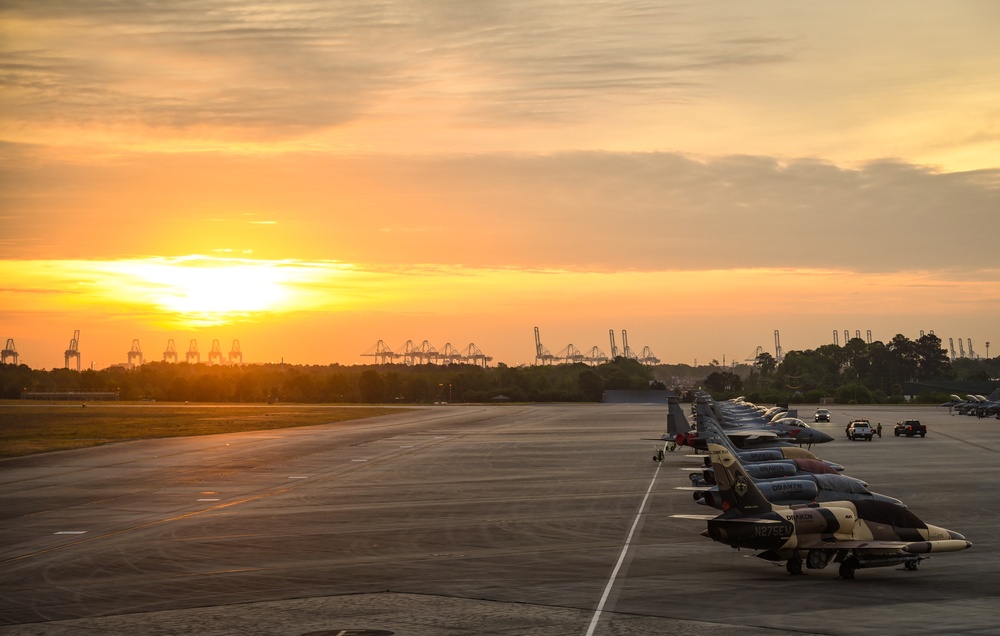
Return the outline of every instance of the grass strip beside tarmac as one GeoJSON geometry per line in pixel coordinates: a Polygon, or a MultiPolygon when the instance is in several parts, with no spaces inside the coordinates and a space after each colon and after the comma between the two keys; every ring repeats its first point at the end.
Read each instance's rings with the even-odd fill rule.
{"type": "Polygon", "coordinates": [[[218,405],[99,403],[64,403],[27,405],[19,401],[0,402],[0,458],[16,457],[51,451],[74,449],[137,439],[176,437],[277,429],[335,423],[401,412],[406,409],[368,406],[286,405],[218,405]]]}

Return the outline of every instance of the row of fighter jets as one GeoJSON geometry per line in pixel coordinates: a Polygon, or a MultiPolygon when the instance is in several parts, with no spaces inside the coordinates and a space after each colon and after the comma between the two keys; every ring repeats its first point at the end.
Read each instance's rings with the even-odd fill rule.
{"type": "MultiPolygon", "coordinates": [[[[801,422],[783,424],[793,430],[782,431],[775,422],[749,416],[746,405],[733,402],[716,403],[709,395],[699,395],[695,408],[696,430],[692,429],[676,396],[669,397],[668,433],[661,437],[667,451],[684,445],[708,450],[704,468],[690,473],[692,486],[681,488],[693,491],[696,502],[716,508],[721,512],[710,515],[673,515],[678,518],[707,520],[707,528],[702,535],[732,547],[754,550],[760,558],[775,562],[784,561],[789,574],[802,574],[803,568],[820,569],[837,562],[841,578],[852,579],[857,569],[901,565],[908,570],[916,570],[919,563],[930,554],[965,550],[973,545],[959,533],[922,522],[897,499],[869,491],[866,482],[842,474],[843,466],[822,460],[801,445],[829,441],[833,438],[801,422]]],[[[663,460],[662,450],[653,459],[663,460]]]]}
{"type": "Polygon", "coordinates": [[[955,412],[964,415],[983,417],[995,417],[1000,420],[1000,389],[995,389],[988,398],[987,396],[968,394],[964,399],[957,395],[951,395],[949,401],[941,404],[942,407],[949,407],[950,412],[955,412]]]}

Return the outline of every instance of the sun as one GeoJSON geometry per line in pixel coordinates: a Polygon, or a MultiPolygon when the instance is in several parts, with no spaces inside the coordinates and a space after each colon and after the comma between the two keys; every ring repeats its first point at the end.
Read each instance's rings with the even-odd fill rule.
{"type": "Polygon", "coordinates": [[[136,279],[147,300],[162,311],[205,320],[216,321],[243,315],[281,310],[287,307],[291,299],[287,272],[273,262],[188,257],[183,259],[133,263],[128,274],[136,279]]]}

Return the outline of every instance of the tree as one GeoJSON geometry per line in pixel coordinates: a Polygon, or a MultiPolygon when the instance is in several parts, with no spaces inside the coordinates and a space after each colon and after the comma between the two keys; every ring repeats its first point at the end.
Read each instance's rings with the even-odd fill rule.
{"type": "Polygon", "coordinates": [[[703,384],[709,391],[717,393],[726,393],[737,392],[742,389],[742,379],[737,375],[731,372],[726,371],[722,372],[713,372],[705,379],[703,384]]]}
{"type": "Polygon", "coordinates": [[[761,371],[761,374],[766,376],[772,373],[777,368],[777,361],[769,352],[762,352],[757,357],[755,362],[757,366],[761,371]]]}
{"type": "Polygon", "coordinates": [[[384,401],[385,395],[385,384],[380,374],[373,369],[368,369],[361,373],[358,382],[358,386],[362,401],[368,403],[379,403],[384,401]]]}

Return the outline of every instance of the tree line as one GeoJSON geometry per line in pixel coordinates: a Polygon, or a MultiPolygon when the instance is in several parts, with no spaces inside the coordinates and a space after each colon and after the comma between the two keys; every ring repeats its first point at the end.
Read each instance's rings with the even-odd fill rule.
{"type": "MultiPolygon", "coordinates": [[[[153,362],[131,369],[116,367],[100,370],[35,370],[23,365],[0,364],[0,398],[17,399],[26,391],[45,392],[115,391],[121,400],[241,403],[285,402],[304,403],[401,403],[424,404],[438,402],[599,402],[605,390],[671,389],[688,398],[693,388],[704,388],[720,399],[742,395],[757,403],[817,403],[825,397],[840,403],[879,403],[903,401],[903,383],[910,381],[987,380],[1000,377],[1000,359],[950,361],[940,339],[931,334],[912,341],[899,334],[887,343],[851,339],[844,346],[826,345],[813,350],[787,352],[780,363],[768,353],[761,354],[753,365],[692,367],[688,365],[659,365],[651,367],[623,357],[597,366],[569,364],[509,367],[503,364],[488,368],[471,365],[306,365],[272,364],[233,366],[153,362]]],[[[945,401],[948,392],[923,395],[926,402],[945,401]]]]}
{"type": "MultiPolygon", "coordinates": [[[[1000,376],[1000,359],[959,359],[951,361],[940,339],[935,334],[927,334],[914,341],[898,334],[887,343],[879,341],[868,343],[859,338],[850,339],[844,346],[825,345],[813,350],[789,351],[779,364],[769,353],[762,353],[744,375],[721,370],[706,378],[706,387],[718,397],[745,394],[749,400],[760,403],[777,402],[817,403],[823,398],[833,398],[836,403],[898,403],[904,401],[904,383],[946,383],[958,381],[989,383],[1000,376]]],[[[948,391],[925,391],[915,396],[920,402],[937,403],[948,400],[948,391]]]]}
{"type": "Polygon", "coordinates": [[[519,402],[598,402],[606,389],[638,390],[656,386],[651,369],[635,361],[620,358],[593,368],[584,364],[511,367],[502,364],[488,368],[464,364],[438,365],[305,365],[274,364],[231,366],[199,364],[152,362],[130,369],[117,367],[101,370],[34,370],[24,365],[0,364],[0,398],[17,399],[25,392],[117,392],[120,400],[150,400],[176,402],[271,403],[280,402],[315,403],[408,403],[512,401],[519,402]]]}

